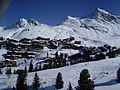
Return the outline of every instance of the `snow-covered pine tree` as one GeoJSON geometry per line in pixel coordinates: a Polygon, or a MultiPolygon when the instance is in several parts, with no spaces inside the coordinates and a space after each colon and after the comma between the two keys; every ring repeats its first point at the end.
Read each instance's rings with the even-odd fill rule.
{"type": "Polygon", "coordinates": [[[0,74],[2,74],[1,67],[0,69],[0,74]]]}
{"type": "Polygon", "coordinates": [[[63,85],[64,83],[62,79],[62,74],[59,72],[57,75],[55,87],[57,88],[55,89],[59,89],[63,88],[63,85]]]}
{"type": "Polygon", "coordinates": [[[120,83],[120,67],[117,72],[117,82],[120,83]]]}
{"type": "Polygon", "coordinates": [[[7,74],[12,74],[11,69],[12,68],[7,68],[6,72],[4,73],[7,74]]]}
{"type": "Polygon", "coordinates": [[[73,89],[70,81],[67,89],[68,90],[73,90],[73,89]]]}
{"type": "Polygon", "coordinates": [[[30,62],[29,68],[29,72],[32,72],[33,71],[33,67],[32,60],[30,62]]]}
{"type": "Polygon", "coordinates": [[[12,90],[16,90],[14,86],[13,86],[12,90]]]}
{"type": "Polygon", "coordinates": [[[39,78],[36,72],[34,77],[32,87],[33,85],[33,89],[38,90],[38,88],[39,88],[41,84],[40,83],[39,78]]]}
{"type": "Polygon", "coordinates": [[[19,71],[17,79],[16,88],[18,90],[28,90],[27,85],[25,72],[22,70],[20,71],[19,71]]]}
{"type": "Polygon", "coordinates": [[[42,70],[42,66],[43,65],[39,64],[39,68],[38,69],[39,71],[42,70]]]}
{"type": "Polygon", "coordinates": [[[94,82],[90,79],[90,75],[88,70],[86,69],[82,70],[82,72],[80,74],[80,76],[78,82],[78,87],[77,85],[76,90],[94,90],[94,82]]]}
{"type": "Polygon", "coordinates": [[[24,71],[27,78],[28,72],[27,67],[25,66],[24,71]]]}
{"type": "Polygon", "coordinates": [[[38,71],[38,65],[36,65],[34,69],[34,71],[38,71]]]}

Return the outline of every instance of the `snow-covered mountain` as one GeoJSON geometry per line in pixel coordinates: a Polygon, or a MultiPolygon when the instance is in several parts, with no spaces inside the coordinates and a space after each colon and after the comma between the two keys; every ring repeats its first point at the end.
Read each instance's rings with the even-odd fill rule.
{"type": "Polygon", "coordinates": [[[21,19],[16,23],[11,26],[7,27],[1,27],[0,30],[0,36],[7,38],[12,38],[19,39],[27,37],[28,38],[34,38],[38,36],[45,37],[53,39],[59,39],[66,38],[71,36],[75,37],[76,41],[77,40],[85,41],[83,42],[87,45],[100,45],[107,44],[114,45],[119,47],[120,45],[120,25],[120,17],[118,16],[113,15],[104,10],[97,8],[91,13],[81,18],[68,16],[65,21],[64,21],[58,25],[54,26],[47,25],[40,22],[36,20],[32,19],[27,20],[25,19],[21,19]]]}

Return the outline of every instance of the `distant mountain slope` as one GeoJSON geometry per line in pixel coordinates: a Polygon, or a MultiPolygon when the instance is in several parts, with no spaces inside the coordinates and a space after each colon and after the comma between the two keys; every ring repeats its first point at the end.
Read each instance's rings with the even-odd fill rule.
{"type": "Polygon", "coordinates": [[[11,26],[7,27],[1,27],[0,30],[0,36],[2,36],[8,38],[12,38],[19,39],[27,37],[28,38],[33,38],[38,36],[45,37],[53,39],[57,39],[66,38],[71,36],[75,37],[76,40],[82,40],[87,45],[98,45],[107,44],[114,45],[119,47],[120,45],[120,17],[111,14],[106,11],[102,10],[98,8],[97,8],[90,14],[81,18],[72,17],[68,16],[65,21],[60,24],[56,26],[50,26],[42,23],[36,20],[32,19],[27,20],[25,19],[21,19],[16,23],[11,26]]]}

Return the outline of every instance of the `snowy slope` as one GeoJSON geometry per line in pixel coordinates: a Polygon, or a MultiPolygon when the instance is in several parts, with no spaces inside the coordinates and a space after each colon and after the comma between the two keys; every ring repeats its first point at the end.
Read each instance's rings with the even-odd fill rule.
{"type": "Polygon", "coordinates": [[[36,20],[32,19],[27,20],[25,19],[21,19],[16,23],[11,26],[2,28],[1,26],[0,31],[0,36],[7,37],[7,38],[11,38],[20,39],[25,37],[29,38],[33,38],[38,36],[51,38],[52,39],[59,39],[66,38],[72,36],[77,40],[85,41],[85,44],[88,45],[100,45],[107,44],[114,45],[119,47],[120,45],[120,25],[120,17],[118,16],[113,15],[104,10],[97,8],[91,13],[81,18],[72,17],[68,16],[65,21],[64,20],[61,24],[54,26],[50,26],[42,23],[36,20]]]}
{"type": "MultiPolygon", "coordinates": [[[[37,72],[40,78],[41,83],[42,83],[41,87],[45,89],[42,90],[54,90],[53,87],[54,89],[55,79],[58,72],[61,72],[63,76],[64,86],[64,88],[60,90],[66,90],[66,89],[68,85],[69,81],[71,82],[73,87],[76,87],[77,85],[77,81],[79,77],[80,72],[84,69],[88,69],[91,75],[91,79],[94,80],[95,84],[95,90],[119,90],[120,86],[120,84],[116,83],[116,73],[118,69],[120,66],[120,57],[116,57],[118,58],[109,59],[98,61],[82,63],[70,66],[62,67],[64,68],[52,69],[46,70],[37,72]]],[[[0,75],[0,89],[13,87],[13,84],[15,87],[16,77],[18,76],[14,75],[10,75],[12,76],[8,78],[8,77],[4,75],[0,75]]],[[[33,72],[28,75],[28,77],[27,81],[29,86],[31,86],[33,78],[35,73],[33,72]]]]}

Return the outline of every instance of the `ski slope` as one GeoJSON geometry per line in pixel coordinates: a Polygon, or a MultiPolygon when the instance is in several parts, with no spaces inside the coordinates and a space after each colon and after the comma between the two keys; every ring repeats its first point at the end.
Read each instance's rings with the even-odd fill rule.
{"type": "MultiPolygon", "coordinates": [[[[63,76],[64,86],[64,88],[59,90],[66,90],[68,85],[69,81],[71,82],[73,87],[76,87],[77,85],[77,81],[79,77],[80,72],[84,69],[88,69],[91,75],[91,79],[95,82],[95,90],[119,90],[120,86],[120,84],[116,83],[116,73],[118,69],[119,67],[120,69],[120,57],[117,57],[117,58],[101,60],[102,61],[97,61],[81,63],[74,65],[63,67],[62,68],[52,69],[40,71],[37,72],[40,78],[40,81],[42,85],[41,86],[42,90],[54,90],[54,88],[56,77],[58,72],[61,72],[63,76]]],[[[4,75],[0,75],[0,89],[10,88],[14,86],[15,86],[17,75],[12,75],[8,77],[9,76],[4,75]]],[[[35,72],[31,73],[29,73],[27,78],[27,82],[29,86],[31,86],[32,82],[35,72]]]]}

